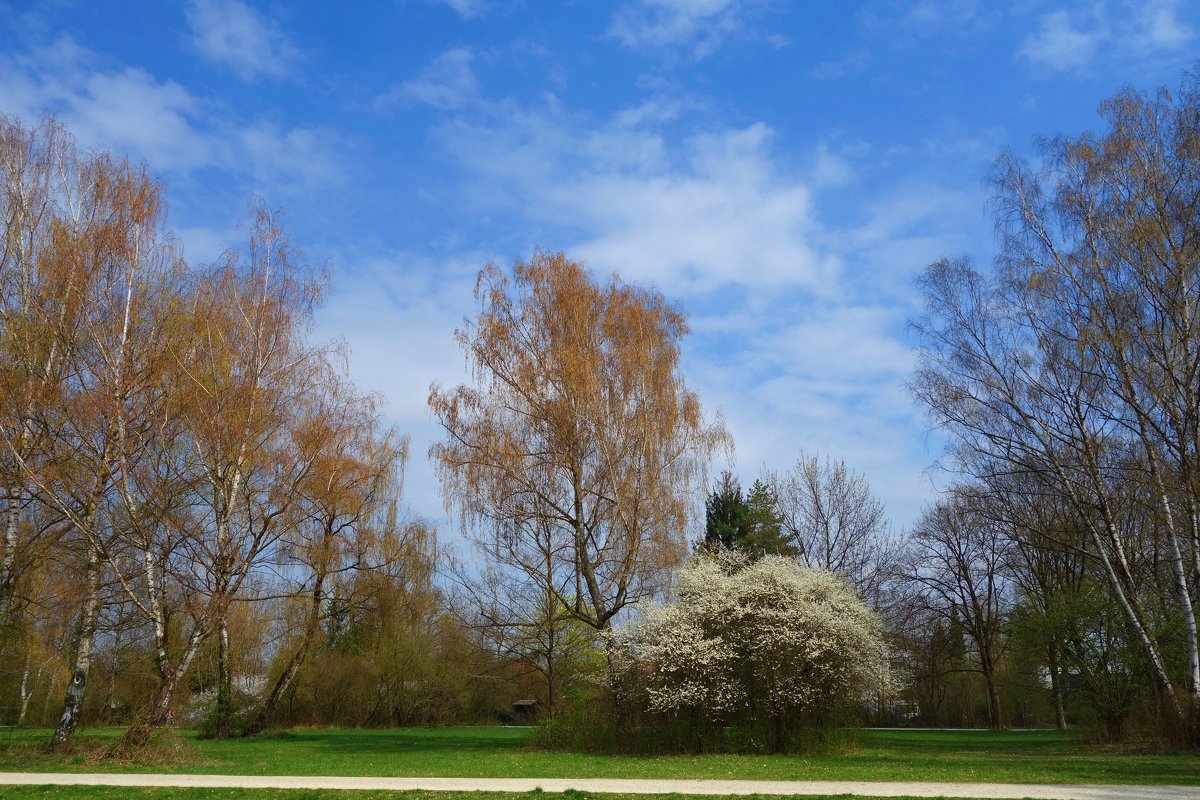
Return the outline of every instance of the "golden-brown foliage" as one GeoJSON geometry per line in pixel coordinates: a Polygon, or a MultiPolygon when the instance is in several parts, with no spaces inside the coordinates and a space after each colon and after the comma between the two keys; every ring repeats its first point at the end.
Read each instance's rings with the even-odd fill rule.
{"type": "Polygon", "coordinates": [[[432,386],[429,405],[448,434],[430,449],[441,473],[448,507],[457,508],[487,556],[541,582],[580,620],[602,630],[624,606],[658,589],[666,571],[680,563],[686,552],[685,529],[695,486],[702,479],[712,451],[730,442],[721,422],[706,422],[696,393],[686,387],[679,369],[679,341],[687,331],[684,313],[656,291],[628,284],[616,276],[601,284],[565,254],[536,252],[529,262],[517,262],[510,277],[493,264],[480,271],[475,294],[482,308],[471,326],[456,333],[475,383],[448,389],[432,386]]]}

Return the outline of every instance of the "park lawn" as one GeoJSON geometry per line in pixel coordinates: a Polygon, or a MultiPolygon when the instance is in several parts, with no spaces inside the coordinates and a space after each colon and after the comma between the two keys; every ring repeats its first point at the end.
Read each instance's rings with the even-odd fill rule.
{"type": "MultiPolygon", "coordinates": [[[[413,791],[399,792],[360,790],[290,790],[114,787],[61,786],[3,786],[5,800],[245,800],[537,800],[548,797],[544,792],[513,793],[481,792],[439,792],[413,791]]],[[[679,800],[755,800],[764,796],[751,796],[646,795],[596,793],[569,791],[554,796],[570,800],[679,800]]],[[[869,800],[860,795],[805,795],[806,800],[869,800]]],[[[968,798],[943,798],[940,800],[972,800],[968,798]]]]}
{"type": "MultiPolygon", "coordinates": [[[[859,745],[844,754],[796,756],[703,755],[643,757],[547,752],[528,749],[529,728],[452,728],[362,729],[296,729],[247,740],[204,741],[184,730],[192,755],[144,764],[107,762],[82,755],[54,756],[45,754],[39,746],[50,738],[48,729],[17,730],[7,744],[0,733],[0,771],[78,771],[377,776],[646,778],[1002,782],[1111,784],[1200,784],[1200,754],[1148,754],[1119,749],[1092,747],[1075,741],[1070,733],[1051,731],[1009,731],[872,730],[859,732],[859,745]]],[[[81,749],[95,748],[118,737],[120,729],[89,729],[81,733],[81,749]]]]}

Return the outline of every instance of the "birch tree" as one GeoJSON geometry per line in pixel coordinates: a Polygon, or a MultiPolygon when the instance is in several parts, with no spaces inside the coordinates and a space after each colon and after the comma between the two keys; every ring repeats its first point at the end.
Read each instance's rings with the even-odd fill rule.
{"type": "MultiPolygon", "coordinates": [[[[14,165],[8,214],[6,258],[16,273],[15,313],[6,316],[6,337],[20,355],[10,366],[15,372],[4,385],[11,393],[4,440],[9,472],[8,523],[20,515],[19,506],[31,500],[57,515],[82,564],[82,593],[70,681],[53,743],[60,746],[70,738],[77,724],[85,690],[107,551],[117,533],[108,498],[125,440],[129,415],[153,377],[153,345],[138,335],[156,278],[172,268],[170,244],[162,235],[160,189],[145,169],[101,154],[80,158],[59,137],[66,136],[50,121],[25,139],[24,170],[14,165]]],[[[16,553],[8,536],[4,559],[16,553]]]]}
{"type": "Polygon", "coordinates": [[[702,483],[709,454],[729,440],[720,422],[706,422],[696,393],[687,388],[679,369],[679,341],[687,330],[684,315],[658,292],[631,285],[615,277],[601,283],[561,253],[538,253],[528,262],[517,262],[510,276],[492,264],[479,273],[476,291],[481,311],[456,337],[471,367],[473,383],[446,390],[434,383],[428,404],[447,435],[429,451],[440,471],[446,500],[504,565],[543,583],[548,551],[565,566],[546,587],[576,619],[602,631],[624,607],[654,593],[687,552],[686,533],[692,490],[702,483]]]}
{"type": "MultiPolygon", "coordinates": [[[[281,540],[304,481],[326,442],[303,436],[302,412],[321,381],[320,355],[302,339],[321,291],[321,280],[309,271],[269,210],[253,208],[246,248],[232,251],[200,280],[174,322],[179,332],[172,344],[174,405],[170,436],[158,436],[159,454],[138,490],[125,495],[126,510],[134,518],[153,505],[164,504],[153,517],[153,527],[143,529],[139,547],[144,568],[144,600],[139,603],[156,630],[159,687],[122,738],[121,747],[140,747],[168,714],[177,685],[210,634],[218,637],[217,728],[227,734],[231,677],[228,658],[227,611],[249,577],[281,540]],[[168,578],[177,582],[190,623],[176,655],[168,652],[172,643],[162,600],[168,578]]],[[[140,593],[128,583],[131,600],[140,593]]]]}
{"type": "MultiPolygon", "coordinates": [[[[1031,638],[1042,648],[1057,728],[1066,729],[1065,685],[1068,669],[1065,662],[1072,652],[1068,642],[1085,640],[1081,619],[1074,619],[1071,611],[1095,570],[1087,546],[1087,540],[1069,503],[1050,485],[1040,482],[1034,473],[1001,469],[972,493],[974,511],[1006,538],[1004,574],[1012,581],[1014,592],[1015,639],[1031,638]]],[[[1081,666],[1077,663],[1071,665],[1077,672],[1081,666]]]]}
{"type": "Polygon", "coordinates": [[[78,230],[88,212],[74,141],[59,123],[47,117],[31,128],[16,120],[0,116],[0,216],[4,225],[0,242],[0,366],[0,437],[0,479],[3,483],[2,536],[0,540],[0,629],[9,624],[13,596],[23,572],[36,561],[45,537],[61,530],[60,517],[37,503],[29,474],[41,467],[48,431],[36,425],[34,414],[53,398],[63,378],[65,348],[74,343],[59,334],[70,328],[67,318],[77,306],[69,298],[81,291],[67,261],[50,257],[56,230],[60,238],[78,230]]]}
{"type": "Polygon", "coordinates": [[[1058,487],[1084,526],[1091,548],[1170,714],[1186,737],[1200,736],[1200,646],[1196,622],[1196,593],[1200,564],[1200,310],[1200,93],[1193,77],[1175,94],[1163,89],[1151,97],[1127,90],[1101,105],[1107,128],[1103,134],[1051,140],[1037,167],[1003,155],[994,169],[1001,248],[996,272],[984,275],[964,259],[945,259],[929,267],[923,280],[928,312],[914,325],[923,342],[914,391],[939,423],[955,437],[960,468],[1006,463],[1032,470],[1058,487]],[[1157,508],[1153,515],[1170,574],[1168,598],[1182,630],[1186,664],[1171,666],[1160,642],[1121,520],[1126,488],[1140,482],[1152,488],[1157,508]]]}

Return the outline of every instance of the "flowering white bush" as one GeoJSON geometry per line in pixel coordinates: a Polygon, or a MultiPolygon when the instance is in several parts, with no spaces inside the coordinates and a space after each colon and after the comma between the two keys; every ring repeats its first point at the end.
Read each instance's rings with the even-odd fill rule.
{"type": "Polygon", "coordinates": [[[868,685],[878,681],[883,670],[880,621],[843,580],[831,574],[812,570],[784,557],[769,556],[753,562],[727,556],[695,559],[679,575],[676,602],[648,611],[642,621],[615,636],[612,665],[619,679],[638,690],[624,693],[628,702],[640,700],[652,714],[709,722],[713,726],[744,724],[773,738],[778,750],[786,733],[855,703],[868,685]]]}

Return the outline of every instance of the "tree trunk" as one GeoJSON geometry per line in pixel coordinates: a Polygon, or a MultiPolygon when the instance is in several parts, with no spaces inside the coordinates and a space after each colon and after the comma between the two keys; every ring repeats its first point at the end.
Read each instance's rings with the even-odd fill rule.
{"type": "Polygon", "coordinates": [[[1200,698],[1200,637],[1184,558],[1175,521],[1176,517],[1170,498],[1170,494],[1164,482],[1161,469],[1148,441],[1146,447],[1152,474],[1158,488],[1160,505],[1163,511],[1172,570],[1174,576],[1178,605],[1184,621],[1188,669],[1186,683],[1192,706],[1191,725],[1195,727],[1200,710],[1195,707],[1200,698]]]}
{"type": "Polygon", "coordinates": [[[26,715],[30,699],[31,693],[29,689],[30,665],[30,656],[27,650],[25,655],[23,665],[19,687],[19,706],[18,715],[15,724],[18,728],[21,726],[26,715]]]}
{"type": "MultiPolygon", "coordinates": [[[[1158,692],[1167,702],[1173,717],[1182,725],[1193,725],[1193,718],[1185,710],[1164,663],[1156,640],[1143,622],[1142,605],[1136,594],[1130,590],[1135,585],[1121,547],[1121,540],[1111,507],[1106,500],[1099,505],[1103,519],[1103,533],[1095,523],[1088,523],[1088,530],[1095,552],[1100,558],[1104,573],[1128,627],[1150,663],[1152,677],[1158,692]],[[1112,557],[1106,547],[1106,541],[1112,546],[1112,557]]],[[[1056,463],[1057,475],[1070,492],[1070,498],[1075,508],[1085,519],[1091,509],[1088,503],[1084,502],[1066,476],[1065,470],[1056,463]]],[[[1093,476],[1094,483],[1101,482],[1093,476]]]]}
{"type": "Polygon", "coordinates": [[[987,709],[989,726],[990,730],[1002,730],[1003,726],[998,688],[995,681],[994,667],[990,667],[983,672],[987,695],[987,709]]]}
{"type": "Polygon", "coordinates": [[[1052,701],[1054,708],[1056,729],[1065,730],[1067,726],[1065,711],[1064,691],[1063,690],[1060,658],[1057,643],[1050,643],[1047,653],[1050,676],[1052,701]]]}
{"type": "Polygon", "coordinates": [[[256,735],[266,730],[270,718],[282,697],[291,685],[300,668],[305,661],[312,642],[319,628],[321,606],[323,602],[323,584],[326,576],[323,569],[317,575],[300,644],[277,679],[252,720],[243,731],[243,735],[250,736],[256,735]]]}
{"type": "Polygon", "coordinates": [[[83,705],[95,632],[98,607],[101,563],[100,555],[95,547],[89,545],[85,573],[85,596],[82,608],[70,681],[67,688],[60,720],[52,736],[51,747],[63,748],[70,742],[79,723],[83,705]]]}
{"type": "Polygon", "coordinates": [[[13,569],[18,540],[20,494],[15,490],[10,489],[6,491],[5,503],[6,501],[3,541],[3,548],[0,552],[0,628],[5,628],[8,622],[14,580],[13,569]]]}
{"type": "Polygon", "coordinates": [[[193,630],[186,647],[177,665],[171,666],[164,661],[159,671],[159,687],[148,703],[143,708],[134,721],[110,751],[117,754],[127,754],[145,747],[156,730],[166,724],[171,713],[174,694],[179,682],[188,669],[206,635],[205,629],[197,627],[193,630]]]}
{"type": "Polygon", "coordinates": [[[229,638],[227,614],[223,608],[217,621],[218,645],[218,679],[216,700],[214,712],[215,718],[212,734],[214,738],[225,738],[231,735],[232,723],[232,677],[229,659],[229,638]]]}
{"type": "Polygon", "coordinates": [[[134,752],[145,747],[156,730],[166,724],[172,705],[174,693],[177,686],[179,673],[173,669],[167,675],[161,676],[160,685],[154,696],[114,746],[113,752],[118,753],[134,752]]]}
{"type": "Polygon", "coordinates": [[[299,646],[290,659],[251,721],[246,726],[242,733],[246,736],[254,736],[266,730],[270,718],[278,706],[280,700],[290,687],[296,675],[306,659],[307,653],[311,644],[311,636],[305,635],[299,646]]]}

